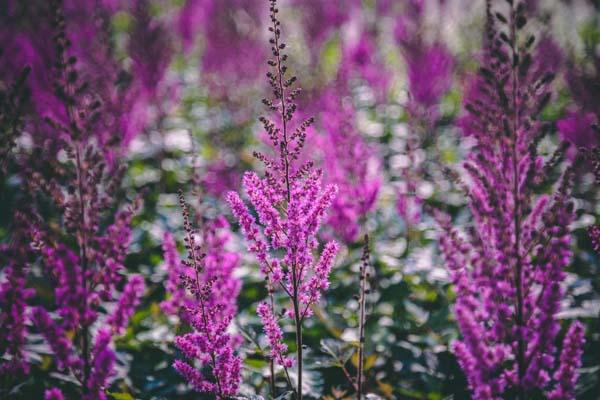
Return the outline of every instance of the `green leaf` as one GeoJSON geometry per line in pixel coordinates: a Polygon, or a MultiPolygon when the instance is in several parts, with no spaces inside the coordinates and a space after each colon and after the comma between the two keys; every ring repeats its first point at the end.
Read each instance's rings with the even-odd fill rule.
{"type": "Polygon", "coordinates": [[[130,393],[124,392],[110,392],[108,393],[113,399],[118,400],[135,400],[135,399],[130,393]]]}
{"type": "Polygon", "coordinates": [[[343,364],[345,364],[350,358],[354,352],[353,347],[347,343],[343,342],[333,339],[328,338],[320,340],[321,351],[328,354],[336,360],[343,364]]]}

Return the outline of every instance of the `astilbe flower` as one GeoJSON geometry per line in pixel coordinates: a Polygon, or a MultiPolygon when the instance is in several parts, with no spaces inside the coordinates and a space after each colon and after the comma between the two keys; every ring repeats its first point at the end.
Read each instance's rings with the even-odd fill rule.
{"type": "Polygon", "coordinates": [[[315,135],[311,144],[321,153],[322,161],[321,165],[326,172],[324,178],[327,183],[335,184],[338,188],[338,193],[333,201],[327,217],[327,224],[346,242],[353,242],[358,238],[361,228],[366,221],[367,214],[372,210],[376,203],[379,192],[381,181],[378,175],[380,166],[375,156],[375,149],[368,143],[358,130],[356,126],[356,111],[350,100],[345,95],[347,88],[338,81],[336,85],[328,88],[323,92],[317,102],[319,106],[320,112],[317,122],[322,131],[321,135],[315,135]]]}
{"type": "Polygon", "coordinates": [[[454,310],[462,336],[452,347],[467,377],[474,399],[528,398],[559,395],[564,399],[573,399],[573,387],[583,340],[582,327],[576,322],[567,333],[563,346],[563,354],[558,361],[555,343],[560,327],[556,317],[563,294],[561,284],[565,276],[563,270],[571,257],[569,225],[573,218],[573,205],[568,196],[573,178],[572,168],[568,167],[560,184],[553,196],[535,196],[535,188],[545,181],[552,158],[546,162],[537,154],[537,143],[548,130],[537,117],[550,99],[553,74],[547,70],[541,74],[536,68],[531,49],[536,38],[525,34],[526,17],[523,3],[508,2],[508,12],[495,8],[488,1],[486,51],[479,75],[475,78],[474,89],[466,98],[466,109],[471,120],[469,131],[476,143],[464,165],[469,177],[468,192],[470,208],[475,225],[462,234],[452,226],[448,218],[437,215],[444,232],[439,241],[456,289],[457,298],[454,310]]]}
{"type": "Polygon", "coordinates": [[[260,43],[259,27],[263,19],[263,12],[260,2],[253,0],[187,0],[181,10],[178,19],[178,30],[183,39],[184,49],[190,50],[197,34],[201,33],[203,48],[201,59],[202,80],[211,88],[211,95],[217,96],[227,100],[239,92],[241,87],[254,84],[260,74],[260,60],[264,59],[264,51],[260,43]]]}
{"type": "MultiPolygon", "coordinates": [[[[588,69],[571,65],[566,69],[565,78],[574,101],[574,105],[569,108],[565,116],[556,123],[563,139],[574,145],[577,149],[571,149],[567,156],[574,157],[577,153],[582,154],[591,167],[595,178],[596,184],[600,184],[600,130],[598,126],[600,119],[600,64],[600,56],[590,48],[589,55],[591,65],[588,69]]],[[[587,230],[595,252],[600,253],[600,228],[596,226],[592,226],[587,230]]]]}
{"type": "Polygon", "coordinates": [[[556,123],[563,138],[580,148],[591,149],[600,147],[600,135],[595,127],[600,121],[600,56],[593,49],[589,49],[589,66],[581,66],[569,65],[565,70],[565,79],[574,102],[572,106],[568,108],[566,115],[556,123]]]}
{"type": "MultiPolygon", "coordinates": [[[[344,38],[342,46],[342,56],[336,74],[325,86],[314,87],[305,106],[307,114],[316,114],[315,127],[309,128],[306,146],[312,156],[318,160],[318,166],[324,170],[323,181],[327,184],[335,184],[338,188],[338,192],[328,213],[326,221],[336,234],[346,242],[353,242],[358,238],[361,228],[365,223],[367,215],[375,206],[381,184],[379,174],[381,166],[376,156],[376,149],[366,139],[357,127],[357,112],[353,100],[353,92],[357,86],[367,86],[376,93],[376,101],[384,101],[390,78],[375,45],[376,31],[366,29],[363,22],[351,14],[359,5],[347,4],[348,24],[356,22],[359,26],[356,38],[344,38]]],[[[312,24],[305,26],[306,34],[310,31],[312,24]]],[[[323,237],[327,238],[330,233],[327,229],[323,237]]],[[[326,11],[313,10],[316,13],[326,11]]]]}
{"type": "Polygon", "coordinates": [[[417,189],[426,173],[422,162],[417,155],[419,150],[427,140],[439,118],[439,104],[443,95],[451,88],[454,65],[454,59],[446,45],[437,39],[432,42],[425,40],[425,14],[427,2],[423,0],[406,0],[401,3],[402,9],[396,20],[394,36],[406,64],[406,78],[409,96],[406,107],[408,131],[405,140],[405,156],[407,161],[401,172],[402,184],[397,191],[397,211],[406,224],[407,239],[411,226],[419,222],[421,218],[423,199],[417,194],[417,189]]]}
{"type": "Polygon", "coordinates": [[[234,349],[239,342],[238,338],[226,332],[237,311],[236,301],[240,288],[240,280],[233,277],[234,270],[238,263],[237,255],[225,251],[224,247],[229,237],[225,230],[227,222],[222,218],[211,221],[204,226],[200,242],[191,224],[188,206],[180,192],[180,202],[183,212],[185,236],[184,241],[189,256],[184,260],[178,260],[173,241],[165,243],[167,263],[176,269],[171,272],[167,288],[177,289],[171,293],[172,297],[162,305],[164,310],[169,313],[177,310],[182,318],[193,328],[192,332],[176,337],[175,344],[185,357],[210,371],[210,376],[180,358],[174,362],[173,366],[196,391],[214,393],[219,400],[237,394],[240,381],[241,359],[235,355],[234,349]],[[179,290],[183,286],[184,291],[179,290]]]}
{"type": "Polygon", "coordinates": [[[307,40],[308,48],[311,54],[313,63],[318,62],[318,58],[322,49],[322,45],[329,39],[331,35],[351,20],[353,15],[361,6],[360,1],[356,0],[293,0],[292,3],[295,9],[301,11],[301,24],[304,29],[304,33],[303,37],[307,40]]]}
{"type": "Polygon", "coordinates": [[[342,57],[338,74],[338,80],[342,78],[347,81],[358,79],[373,91],[375,100],[378,104],[386,101],[391,79],[391,75],[386,66],[383,59],[383,55],[378,51],[377,36],[377,29],[366,26],[366,23],[359,21],[359,32],[356,38],[352,39],[351,37],[343,44],[342,53],[342,57]]]}
{"type": "Polygon", "coordinates": [[[454,60],[446,45],[442,41],[436,40],[430,43],[426,41],[424,32],[425,26],[425,10],[427,2],[423,0],[406,0],[402,3],[403,8],[396,20],[394,31],[395,40],[399,46],[407,68],[407,78],[409,97],[408,111],[414,119],[423,119],[422,123],[431,125],[437,121],[438,115],[438,108],[441,97],[451,88],[454,60]]]}
{"type": "MultiPolygon", "coordinates": [[[[157,102],[156,95],[160,93],[153,88],[162,88],[167,65],[172,54],[167,36],[157,20],[150,21],[142,14],[149,1],[139,0],[130,10],[128,2],[65,0],[60,4],[69,23],[70,54],[78,59],[78,75],[94,89],[94,93],[103,103],[103,112],[95,130],[96,138],[103,143],[109,143],[117,131],[123,144],[127,143],[153,120],[153,116],[148,110],[157,102]],[[131,53],[132,68],[126,69],[121,56],[116,54],[111,45],[112,25],[110,19],[119,11],[129,11],[132,17],[133,33],[128,37],[127,48],[131,53]],[[152,48],[151,57],[141,49],[152,48]]],[[[32,69],[27,83],[32,93],[26,120],[28,126],[35,126],[30,130],[36,134],[33,139],[41,142],[55,132],[42,122],[45,117],[51,117],[64,123],[68,118],[54,92],[52,70],[48,67],[54,64],[54,49],[48,44],[55,33],[47,15],[52,15],[53,2],[43,1],[12,2],[0,16],[1,21],[0,36],[8,45],[4,47],[4,55],[0,60],[0,70],[3,76],[10,77],[27,64],[32,69]]]]}
{"type": "Polygon", "coordinates": [[[0,367],[0,375],[7,377],[11,375],[18,376],[29,373],[29,365],[24,352],[24,346],[26,342],[27,323],[29,319],[27,316],[28,310],[27,300],[33,296],[33,290],[26,287],[29,266],[30,244],[27,219],[23,213],[17,213],[15,219],[10,242],[0,246],[0,309],[0,367]]]}
{"type": "MultiPolygon", "coordinates": [[[[303,360],[302,323],[311,313],[311,306],[319,301],[321,294],[329,285],[328,278],[338,247],[333,241],[326,244],[317,262],[313,255],[319,244],[316,238],[318,228],[337,191],[335,184],[321,188],[321,171],[314,169],[310,161],[301,164],[297,163],[306,139],[306,129],[314,122],[312,118],[299,123],[293,131],[291,126],[296,108],[294,101],[300,90],[293,87],[297,78],[287,76],[285,45],[281,40],[281,26],[277,16],[278,10],[276,1],[272,0],[270,8],[271,22],[270,31],[273,58],[268,61],[273,70],[267,74],[275,98],[263,100],[268,108],[281,116],[279,125],[263,117],[261,121],[278,155],[274,158],[261,153],[255,153],[256,157],[265,164],[266,168],[264,179],[254,172],[246,172],[243,179],[243,187],[258,216],[262,230],[237,192],[229,192],[227,199],[239,223],[246,238],[250,243],[249,250],[256,255],[262,272],[265,276],[271,297],[273,289],[281,289],[289,299],[292,305],[285,314],[294,320],[296,345],[297,380],[295,389],[298,398],[302,399],[302,366],[303,360]],[[275,255],[281,251],[282,256],[275,255]]],[[[272,358],[282,364],[286,373],[289,362],[281,352],[285,349],[279,342],[280,335],[273,319],[278,313],[274,311],[275,304],[272,300],[269,305],[271,311],[266,313],[264,305],[259,306],[266,332],[271,342],[272,358]]]]}
{"type": "Polygon", "coordinates": [[[60,150],[65,156],[64,160],[54,159],[58,153],[35,147],[31,154],[20,160],[23,176],[32,201],[45,196],[60,216],[62,221],[58,227],[44,224],[39,217],[33,228],[33,241],[41,257],[42,269],[54,289],[54,309],[48,310],[40,305],[32,310],[31,319],[50,346],[57,369],[69,374],[79,382],[82,399],[106,399],[104,391],[113,372],[115,356],[111,346],[113,336],[122,333],[144,289],[143,278],[134,274],[126,283],[123,264],[131,234],[131,219],[137,206],[125,208],[111,218],[104,212],[115,206],[114,201],[124,171],[116,158],[110,165],[106,163],[95,133],[102,107],[89,90],[89,85],[77,78],[77,59],[69,54],[71,44],[66,33],[66,23],[59,5],[55,3],[53,7],[55,30],[56,67],[55,92],[59,103],[64,108],[55,114],[66,116],[66,120],[47,118],[48,129],[54,130],[52,138],[47,141],[49,147],[60,150]],[[102,303],[117,302],[113,313],[109,315],[102,312],[102,303]],[[117,291],[123,284],[124,292],[119,299],[117,291]],[[102,221],[113,220],[107,227],[102,221]]]}

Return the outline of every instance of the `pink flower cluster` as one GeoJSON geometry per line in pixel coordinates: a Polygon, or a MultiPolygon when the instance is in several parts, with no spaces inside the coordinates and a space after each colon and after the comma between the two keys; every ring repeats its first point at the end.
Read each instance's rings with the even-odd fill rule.
{"type": "Polygon", "coordinates": [[[464,166],[469,178],[468,195],[475,226],[463,235],[447,219],[438,216],[444,233],[440,239],[440,245],[457,291],[455,312],[462,336],[454,345],[454,350],[467,377],[474,399],[497,399],[509,396],[522,400],[541,392],[550,398],[574,399],[573,394],[577,363],[583,343],[583,329],[577,322],[572,325],[565,338],[561,358],[557,360],[556,340],[561,326],[556,318],[563,293],[561,285],[565,277],[563,270],[571,257],[569,225],[573,219],[573,204],[569,199],[573,178],[572,166],[567,168],[553,196],[536,196],[535,189],[543,182],[547,182],[549,169],[553,168],[554,156],[546,162],[537,152],[536,143],[547,132],[537,117],[550,99],[554,64],[544,63],[542,53],[532,51],[533,40],[525,47],[517,47],[519,33],[527,21],[524,7],[520,4],[511,5],[508,14],[488,8],[486,53],[481,68],[465,101],[468,120],[467,131],[476,142],[464,166]]]}
{"type": "MultiPolygon", "coordinates": [[[[334,241],[327,243],[318,261],[313,257],[319,246],[316,235],[320,225],[337,192],[336,185],[321,186],[322,172],[314,169],[311,160],[298,165],[300,155],[305,143],[307,130],[313,122],[312,117],[292,126],[297,106],[294,101],[300,90],[294,87],[296,77],[287,75],[286,56],[283,52],[286,46],[281,40],[281,24],[277,18],[278,8],[275,0],[271,0],[270,14],[272,25],[268,28],[272,35],[270,42],[273,57],[267,62],[272,70],[266,74],[274,95],[274,99],[264,99],[263,103],[281,119],[277,124],[266,118],[260,118],[275,152],[274,157],[256,152],[255,156],[265,164],[266,168],[264,179],[253,172],[245,172],[242,185],[249,200],[257,214],[262,230],[237,192],[231,192],[226,196],[233,213],[238,220],[246,238],[250,243],[249,250],[255,254],[272,296],[272,291],[277,288],[284,292],[291,304],[287,309],[286,315],[294,320],[298,371],[296,390],[298,398],[302,399],[302,321],[312,313],[311,306],[319,301],[322,291],[328,288],[328,279],[338,247],[334,241]]],[[[281,333],[273,316],[275,304],[272,300],[270,313],[261,304],[260,311],[272,348],[271,357],[287,368],[291,363],[282,353],[286,348],[280,343],[281,333]]]]}
{"type": "Polygon", "coordinates": [[[239,342],[239,338],[228,333],[228,328],[237,311],[236,299],[240,289],[240,281],[232,275],[238,264],[238,256],[225,250],[225,246],[230,237],[227,231],[228,225],[223,217],[205,223],[199,238],[191,226],[188,207],[181,193],[180,202],[183,210],[185,235],[184,241],[188,254],[188,258],[180,261],[172,235],[166,235],[164,245],[165,257],[169,271],[169,278],[165,285],[171,297],[160,305],[167,314],[177,314],[194,330],[175,338],[175,345],[192,363],[179,359],[174,362],[173,366],[196,391],[214,393],[219,400],[237,394],[240,379],[241,359],[235,355],[234,349],[239,342]],[[208,367],[211,373],[209,377],[193,366],[196,361],[203,367],[208,367]]]}

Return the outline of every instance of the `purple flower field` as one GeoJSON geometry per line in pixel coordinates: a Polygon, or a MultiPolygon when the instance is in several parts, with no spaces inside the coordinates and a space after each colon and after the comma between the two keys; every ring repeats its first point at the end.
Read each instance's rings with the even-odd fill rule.
{"type": "Polygon", "coordinates": [[[243,399],[597,400],[600,389],[600,145],[600,3],[585,0],[3,0],[0,9],[0,399],[86,400],[243,399]]]}

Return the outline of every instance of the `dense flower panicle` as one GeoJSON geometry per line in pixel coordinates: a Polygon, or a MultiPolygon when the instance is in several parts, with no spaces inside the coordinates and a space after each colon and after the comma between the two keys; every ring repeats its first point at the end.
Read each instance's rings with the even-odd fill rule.
{"type": "Polygon", "coordinates": [[[172,297],[161,304],[164,311],[170,314],[177,313],[193,328],[192,332],[175,338],[175,345],[185,356],[193,362],[197,360],[201,366],[210,368],[211,376],[207,376],[184,360],[176,360],[173,366],[196,391],[214,393],[220,400],[237,394],[240,379],[241,359],[235,355],[234,349],[240,339],[226,332],[237,311],[236,301],[241,285],[240,281],[232,275],[238,264],[238,256],[225,250],[229,238],[227,221],[221,217],[205,223],[200,235],[192,229],[188,206],[180,192],[180,203],[183,208],[185,236],[184,241],[189,256],[184,260],[179,259],[173,238],[169,235],[165,236],[164,248],[167,265],[172,268],[166,286],[172,297]]]}
{"type": "Polygon", "coordinates": [[[575,321],[571,325],[564,338],[560,360],[559,368],[554,374],[553,378],[557,382],[554,390],[549,395],[549,399],[555,400],[566,399],[574,399],[575,395],[574,390],[577,378],[577,371],[581,365],[581,359],[583,351],[583,346],[585,339],[584,327],[579,321],[575,321]]]}
{"type": "Polygon", "coordinates": [[[169,27],[161,21],[151,16],[150,3],[148,0],[136,0],[133,2],[131,13],[133,17],[134,26],[130,36],[129,45],[129,54],[133,62],[133,71],[135,71],[135,79],[139,80],[139,93],[144,93],[151,96],[156,94],[157,89],[164,83],[166,71],[171,61],[173,54],[172,37],[170,36],[169,27]]]}
{"type": "Polygon", "coordinates": [[[445,45],[438,40],[428,44],[424,39],[424,31],[425,1],[407,0],[402,3],[404,7],[396,20],[394,35],[407,65],[407,78],[410,97],[408,109],[413,118],[421,119],[430,124],[435,123],[438,118],[438,106],[442,96],[448,91],[451,85],[454,66],[454,61],[453,57],[445,45]]]}
{"type": "Polygon", "coordinates": [[[286,368],[292,367],[293,363],[293,358],[285,356],[287,349],[287,345],[283,343],[283,333],[271,310],[271,306],[263,302],[258,305],[257,309],[257,313],[261,319],[271,350],[271,357],[280,365],[286,368]]]}
{"type": "MultiPolygon", "coordinates": [[[[313,256],[318,247],[317,231],[338,190],[335,185],[322,186],[322,171],[314,168],[312,161],[301,162],[301,153],[306,141],[307,129],[315,122],[311,117],[296,124],[294,117],[297,107],[295,99],[300,92],[294,85],[297,79],[287,73],[285,46],[281,39],[281,24],[277,17],[278,11],[276,0],[270,0],[271,23],[269,30],[272,36],[270,40],[272,57],[267,63],[272,69],[266,74],[275,98],[262,100],[267,108],[278,115],[280,121],[274,122],[264,117],[260,118],[275,154],[271,155],[256,152],[255,157],[264,163],[266,168],[264,179],[253,172],[245,172],[242,184],[248,198],[258,216],[259,226],[238,194],[232,191],[227,195],[227,199],[250,245],[248,249],[257,256],[261,270],[265,275],[271,298],[275,289],[279,289],[285,293],[291,304],[284,314],[293,319],[295,328],[298,375],[295,390],[298,398],[302,400],[302,322],[309,314],[310,307],[318,301],[321,291],[327,288],[328,275],[338,246],[333,242],[328,243],[320,263],[313,256]]],[[[262,304],[259,309],[272,349],[272,357],[287,370],[290,362],[282,353],[286,350],[281,344],[281,330],[274,318],[276,305],[272,300],[270,305],[262,304]]]]}
{"type": "Polygon", "coordinates": [[[124,332],[129,320],[133,314],[136,308],[140,304],[140,299],[145,289],[145,285],[143,277],[140,275],[131,275],[123,290],[120,298],[115,309],[106,322],[112,327],[114,333],[121,336],[124,332]]]}
{"type": "Polygon", "coordinates": [[[258,29],[264,17],[262,3],[254,0],[187,0],[181,10],[178,17],[178,30],[183,40],[184,49],[190,50],[198,33],[203,34],[201,66],[203,80],[211,89],[213,95],[222,97],[226,100],[235,96],[242,86],[255,83],[260,74],[260,64],[264,57],[264,50],[261,44],[261,36],[258,29]]]}
{"type": "Polygon", "coordinates": [[[356,111],[349,98],[352,88],[350,82],[353,68],[351,63],[343,63],[334,81],[320,93],[312,109],[319,114],[316,124],[321,132],[315,132],[307,143],[321,159],[321,166],[324,171],[324,182],[337,185],[338,193],[333,202],[326,221],[345,242],[352,242],[357,239],[368,213],[375,206],[381,184],[379,171],[381,166],[376,157],[375,148],[369,144],[356,128],[356,111]]]}
{"type": "MultiPolygon", "coordinates": [[[[362,18],[361,2],[326,2],[317,0],[299,3],[304,18],[312,17],[303,24],[305,37],[309,38],[312,50],[319,51],[323,40],[337,30],[341,40],[341,58],[335,76],[323,87],[314,87],[308,96],[309,100],[303,106],[306,114],[315,114],[315,127],[307,130],[307,151],[323,170],[323,180],[325,184],[335,184],[339,192],[333,202],[326,221],[335,234],[346,242],[352,242],[357,239],[368,213],[375,205],[381,182],[379,178],[380,164],[377,159],[375,149],[357,129],[357,113],[353,102],[353,90],[358,87],[371,89],[377,103],[385,101],[389,89],[390,75],[377,48],[377,31],[362,18]],[[334,22],[317,27],[321,17],[334,22]],[[334,18],[329,14],[339,15],[334,18]]],[[[322,237],[328,238],[331,233],[328,229],[322,237]]]]}
{"type": "Polygon", "coordinates": [[[346,43],[342,49],[343,53],[338,74],[338,81],[341,77],[347,81],[358,78],[367,84],[367,85],[374,93],[376,102],[382,103],[386,101],[391,79],[390,74],[384,62],[382,54],[378,50],[376,31],[363,27],[357,40],[346,43]]]}
{"type": "Polygon", "coordinates": [[[54,48],[48,45],[55,32],[49,16],[53,15],[53,8],[60,6],[68,23],[71,62],[77,62],[77,75],[94,88],[94,101],[99,100],[103,105],[103,112],[93,134],[102,143],[109,143],[115,134],[126,144],[146,126],[150,123],[153,116],[147,111],[156,101],[156,92],[153,88],[160,87],[172,53],[166,35],[160,34],[157,21],[143,21],[142,11],[147,5],[145,0],[138,0],[134,8],[129,10],[129,3],[109,4],[110,2],[65,0],[61,2],[35,1],[26,3],[16,2],[3,14],[0,35],[9,46],[4,48],[4,55],[0,60],[0,70],[4,77],[9,77],[26,65],[32,68],[27,82],[31,92],[31,100],[25,123],[36,126],[34,140],[56,139],[56,131],[45,126],[43,119],[47,117],[63,122],[68,118],[61,101],[55,95],[53,73],[50,66],[55,64],[54,48]],[[128,41],[134,68],[128,72],[120,58],[109,45],[111,32],[110,18],[120,11],[128,11],[133,15],[134,30],[128,41]],[[152,57],[146,56],[142,49],[153,48],[152,57]]]}
{"type": "Polygon", "coordinates": [[[15,219],[16,225],[12,228],[14,233],[11,242],[0,246],[0,264],[1,268],[0,281],[0,374],[7,376],[11,374],[17,375],[29,373],[29,365],[24,352],[24,346],[26,342],[26,337],[28,317],[28,309],[27,300],[33,296],[34,291],[26,287],[29,266],[28,261],[30,249],[24,216],[18,212],[15,219]]]}
{"type": "Polygon", "coordinates": [[[442,98],[451,87],[454,67],[454,58],[445,44],[439,39],[428,41],[425,37],[425,18],[426,6],[431,3],[419,0],[406,0],[397,4],[401,6],[395,23],[394,36],[406,64],[406,75],[408,98],[405,108],[408,119],[408,129],[404,153],[407,161],[401,172],[402,184],[398,187],[396,209],[406,225],[407,238],[412,227],[421,221],[423,200],[416,191],[426,174],[425,167],[417,152],[440,118],[439,106],[442,98]]]}
{"type": "Polygon", "coordinates": [[[106,398],[104,392],[112,375],[115,355],[110,346],[113,336],[123,331],[143,289],[143,278],[134,275],[125,287],[125,293],[120,296],[118,290],[124,280],[124,261],[131,235],[130,223],[138,204],[120,210],[113,215],[107,215],[106,211],[116,208],[115,199],[124,171],[117,156],[108,162],[103,151],[117,148],[122,142],[119,137],[114,137],[110,144],[103,143],[99,133],[105,129],[99,116],[104,109],[87,81],[82,80],[76,57],[72,55],[75,46],[66,33],[67,25],[60,3],[51,2],[54,47],[54,63],[56,76],[53,82],[53,105],[45,115],[45,126],[31,124],[32,136],[41,138],[45,133],[37,130],[52,132],[47,147],[34,141],[33,150],[22,152],[17,160],[21,168],[20,172],[33,207],[42,204],[60,217],[58,224],[37,218],[34,210],[28,217],[36,218],[28,232],[32,253],[40,256],[41,270],[53,291],[52,308],[36,307],[31,311],[31,320],[48,344],[54,356],[54,367],[78,380],[81,398],[93,400],[106,398]],[[107,316],[104,302],[117,303],[114,315],[107,316]],[[113,329],[93,329],[97,325],[112,325],[113,329]],[[61,152],[65,158],[58,159],[61,152]]]}
{"type": "MultiPolygon", "coordinates": [[[[535,38],[522,34],[526,23],[525,8],[521,2],[509,5],[509,13],[488,3],[486,50],[479,75],[474,80],[465,99],[468,123],[463,120],[463,131],[476,141],[464,166],[469,179],[467,188],[474,227],[463,234],[451,225],[449,219],[437,215],[444,232],[440,239],[440,245],[457,292],[455,314],[463,337],[454,344],[454,350],[467,377],[474,399],[498,399],[510,393],[518,399],[528,398],[537,390],[549,395],[553,381],[561,378],[552,375],[557,363],[555,343],[560,327],[556,318],[563,295],[561,284],[565,276],[563,271],[571,256],[569,226],[574,217],[573,205],[569,198],[573,175],[571,167],[567,168],[553,197],[536,196],[535,188],[546,179],[547,169],[553,167],[553,156],[546,162],[537,153],[537,143],[548,130],[537,118],[550,99],[551,65],[544,65],[537,56],[541,53],[531,51],[535,38]],[[518,45],[521,36],[525,36],[525,46],[518,45]]],[[[576,347],[582,345],[580,340],[564,343],[571,347],[570,354],[577,355],[576,347]]],[[[574,380],[563,379],[564,391],[572,390],[574,380]]]]}
{"type": "Polygon", "coordinates": [[[318,55],[322,49],[322,45],[327,41],[332,34],[350,20],[355,12],[362,6],[360,0],[336,0],[332,1],[324,0],[293,0],[292,3],[295,8],[301,11],[302,25],[304,28],[304,36],[308,42],[308,46],[311,53],[313,63],[318,62],[318,55]]]}
{"type": "Polygon", "coordinates": [[[367,214],[375,206],[382,180],[378,177],[379,163],[374,157],[373,148],[368,145],[349,120],[344,118],[351,116],[338,109],[334,111],[325,109],[322,115],[326,134],[316,140],[323,145],[319,148],[323,151],[323,168],[326,173],[325,180],[338,186],[338,194],[334,200],[327,218],[327,224],[333,227],[345,242],[354,242],[360,234],[361,225],[365,220],[367,214]]]}
{"type": "Polygon", "coordinates": [[[92,370],[87,385],[87,391],[83,398],[85,400],[103,400],[107,399],[104,389],[110,376],[113,372],[113,368],[116,358],[114,351],[109,346],[112,340],[112,334],[110,330],[102,329],[96,333],[94,345],[91,354],[92,370]]]}
{"type": "Polygon", "coordinates": [[[430,110],[438,104],[442,96],[449,90],[451,83],[453,67],[454,62],[452,56],[444,45],[440,43],[435,43],[429,47],[421,50],[420,52],[406,56],[408,64],[408,73],[409,91],[411,98],[411,106],[419,107],[425,110],[430,110]]]}

